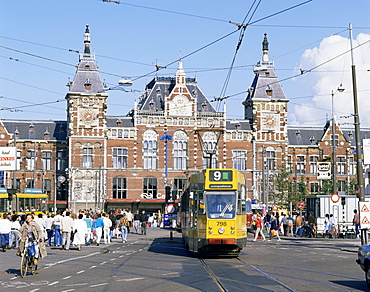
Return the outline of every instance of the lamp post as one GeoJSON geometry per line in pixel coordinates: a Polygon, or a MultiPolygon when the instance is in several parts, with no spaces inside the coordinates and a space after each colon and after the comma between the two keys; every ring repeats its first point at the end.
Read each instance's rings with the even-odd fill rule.
{"type": "Polygon", "coordinates": [[[338,192],[336,180],[336,175],[337,171],[336,164],[336,148],[337,148],[335,136],[336,132],[336,124],[334,110],[334,97],[335,93],[339,92],[343,92],[345,90],[342,86],[342,84],[340,84],[336,91],[332,90],[332,95],[331,93],[332,99],[332,180],[333,190],[333,194],[337,194],[338,192]]]}
{"type": "MultiPolygon", "coordinates": [[[[356,158],[357,170],[357,181],[359,189],[359,202],[365,202],[364,183],[364,178],[362,161],[361,154],[360,126],[360,121],[358,109],[357,87],[356,80],[356,68],[354,62],[352,40],[352,24],[349,24],[349,33],[351,52],[351,59],[352,67],[351,65],[352,77],[353,94],[354,108],[354,120],[355,132],[356,150],[357,160],[356,158]]],[[[361,229],[361,244],[366,246],[367,242],[367,229],[361,229]]],[[[360,212],[361,215],[361,209],[360,212]]]]}

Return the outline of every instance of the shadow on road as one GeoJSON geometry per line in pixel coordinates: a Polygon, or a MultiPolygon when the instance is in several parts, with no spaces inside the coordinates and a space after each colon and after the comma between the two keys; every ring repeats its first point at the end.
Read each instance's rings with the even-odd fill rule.
{"type": "Polygon", "coordinates": [[[330,281],[333,283],[339,285],[343,285],[341,286],[350,288],[349,291],[354,291],[351,289],[355,289],[361,291],[367,291],[369,290],[366,284],[365,280],[361,281],[357,280],[351,280],[353,281],[347,280],[343,281],[330,281]]]}

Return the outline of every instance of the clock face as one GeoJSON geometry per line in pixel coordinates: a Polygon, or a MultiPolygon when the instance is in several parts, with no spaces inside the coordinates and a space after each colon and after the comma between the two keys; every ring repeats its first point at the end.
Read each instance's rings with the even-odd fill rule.
{"type": "Polygon", "coordinates": [[[276,114],[272,114],[266,113],[262,115],[261,119],[262,123],[261,122],[262,126],[261,127],[262,131],[277,131],[278,129],[278,120],[279,116],[276,114]]]}
{"type": "Polygon", "coordinates": [[[95,126],[98,124],[97,115],[96,111],[92,109],[85,109],[80,111],[80,124],[85,126],[86,127],[95,126]]]}
{"type": "Polygon", "coordinates": [[[181,116],[190,116],[191,114],[191,103],[188,99],[187,97],[180,95],[178,96],[176,96],[170,104],[170,115],[181,116]]]}

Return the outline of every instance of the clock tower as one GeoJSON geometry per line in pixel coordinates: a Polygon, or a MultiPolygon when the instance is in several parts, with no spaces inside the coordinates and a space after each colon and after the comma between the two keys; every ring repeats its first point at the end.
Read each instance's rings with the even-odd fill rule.
{"type": "Polygon", "coordinates": [[[254,69],[255,77],[250,88],[249,87],[247,98],[243,103],[244,107],[244,118],[248,119],[254,134],[254,141],[272,141],[287,142],[287,107],[289,100],[286,98],[279,81],[274,70],[274,66],[273,62],[269,60],[268,52],[269,48],[268,47],[269,43],[267,39],[267,34],[265,34],[262,44],[262,49],[263,53],[262,60],[258,63],[254,69]]]}
{"type": "MultiPolygon", "coordinates": [[[[90,35],[89,26],[86,25],[84,37],[84,50],[80,54],[79,61],[74,79],[67,84],[69,90],[66,95],[67,105],[68,140],[69,180],[69,196],[68,201],[77,205],[72,208],[92,207],[94,203],[93,193],[92,189],[99,185],[105,185],[101,178],[104,178],[102,169],[106,167],[104,158],[106,155],[107,141],[106,134],[106,122],[107,100],[108,95],[105,91],[103,82],[101,80],[97,65],[95,61],[95,56],[90,49],[90,35]]],[[[103,197],[105,191],[103,187],[99,191],[103,197]]]]}

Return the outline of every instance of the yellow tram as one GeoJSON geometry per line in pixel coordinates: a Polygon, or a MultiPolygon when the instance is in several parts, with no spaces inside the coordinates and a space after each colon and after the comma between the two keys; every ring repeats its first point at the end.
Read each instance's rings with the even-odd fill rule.
{"type": "Polygon", "coordinates": [[[190,176],[187,186],[181,197],[180,209],[179,213],[181,225],[182,236],[185,243],[192,252],[202,255],[217,255],[238,256],[241,250],[246,244],[247,237],[246,214],[246,195],[245,178],[241,173],[234,169],[206,169],[198,173],[190,176]]]}
{"type": "Polygon", "coordinates": [[[33,213],[38,214],[43,211],[47,211],[48,195],[44,193],[33,193],[29,192],[12,194],[11,196],[7,193],[6,189],[0,188],[0,216],[4,213],[12,213],[14,212],[18,214],[23,214],[29,212],[35,212],[33,213]]]}

